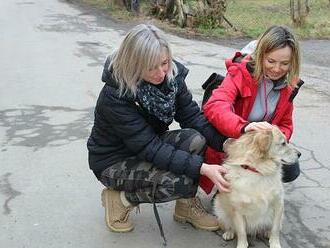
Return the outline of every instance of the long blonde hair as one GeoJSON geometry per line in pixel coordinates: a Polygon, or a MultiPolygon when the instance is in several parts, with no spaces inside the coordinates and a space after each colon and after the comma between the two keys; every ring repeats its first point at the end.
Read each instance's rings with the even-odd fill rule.
{"type": "Polygon", "coordinates": [[[292,52],[289,71],[287,74],[287,83],[293,87],[297,81],[299,77],[300,69],[300,50],[298,41],[293,33],[288,27],[280,25],[275,25],[268,28],[260,37],[256,49],[252,54],[252,59],[251,63],[254,70],[253,74],[254,80],[260,81],[264,75],[264,68],[263,66],[265,55],[277,49],[282,48],[288,46],[291,48],[292,52]]]}
{"type": "Polygon", "coordinates": [[[163,32],[155,26],[151,25],[140,24],[136,26],[128,32],[118,50],[113,53],[111,57],[111,61],[109,68],[113,68],[113,75],[119,86],[121,96],[129,93],[136,95],[137,86],[141,82],[143,73],[155,68],[161,64],[161,54],[165,51],[167,52],[169,60],[169,69],[167,75],[167,80],[173,80],[177,70],[172,58],[172,53],[168,43],[163,32]]]}

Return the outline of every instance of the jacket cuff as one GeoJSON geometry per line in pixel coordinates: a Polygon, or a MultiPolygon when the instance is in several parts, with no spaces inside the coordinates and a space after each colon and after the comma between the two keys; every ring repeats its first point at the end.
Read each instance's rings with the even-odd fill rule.
{"type": "Polygon", "coordinates": [[[245,127],[251,123],[249,122],[247,122],[247,123],[243,125],[240,131],[241,134],[244,134],[245,132],[245,127]]]}
{"type": "Polygon", "coordinates": [[[187,168],[186,175],[191,178],[194,179],[198,179],[200,176],[200,171],[203,161],[203,157],[198,155],[193,155],[188,159],[191,161],[188,161],[189,164],[187,168]]]}
{"type": "Polygon", "coordinates": [[[207,145],[208,145],[217,151],[223,151],[223,144],[228,138],[217,131],[213,126],[209,126],[204,132],[206,132],[203,134],[207,141],[207,145]]]}

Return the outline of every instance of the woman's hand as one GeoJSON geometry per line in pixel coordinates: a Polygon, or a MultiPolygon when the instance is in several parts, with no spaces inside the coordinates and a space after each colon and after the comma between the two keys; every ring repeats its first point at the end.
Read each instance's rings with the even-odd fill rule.
{"type": "Polygon", "coordinates": [[[227,182],[224,176],[227,172],[227,169],[225,168],[221,165],[213,164],[209,164],[203,163],[200,170],[201,175],[204,175],[208,177],[216,186],[220,191],[225,192],[230,192],[230,185],[228,181],[227,182]]]}
{"type": "Polygon", "coordinates": [[[269,123],[265,121],[261,122],[252,122],[247,125],[244,129],[244,132],[252,131],[263,130],[271,130],[273,126],[269,123]]]}

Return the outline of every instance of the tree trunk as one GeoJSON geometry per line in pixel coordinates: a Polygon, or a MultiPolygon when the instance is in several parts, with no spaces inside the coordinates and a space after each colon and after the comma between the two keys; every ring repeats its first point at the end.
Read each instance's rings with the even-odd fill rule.
{"type": "Polygon", "coordinates": [[[180,27],[184,27],[186,24],[186,15],[184,13],[183,9],[183,5],[182,0],[175,0],[177,18],[177,22],[180,27]]]}
{"type": "Polygon", "coordinates": [[[165,10],[165,14],[166,18],[170,19],[174,18],[175,1],[176,0],[166,0],[165,5],[166,5],[165,10]]]}
{"type": "Polygon", "coordinates": [[[194,27],[204,22],[212,28],[219,27],[224,20],[232,26],[228,20],[225,20],[224,15],[226,8],[227,4],[227,0],[197,0],[193,1],[177,0],[153,0],[153,1],[150,13],[156,16],[161,19],[175,20],[178,26],[183,27],[187,26],[194,27]]]}
{"type": "Polygon", "coordinates": [[[294,25],[299,27],[303,26],[306,22],[306,19],[308,15],[310,10],[309,5],[309,1],[307,0],[304,1],[304,3],[302,3],[302,0],[290,0],[290,12],[292,21],[294,25]]]}
{"type": "Polygon", "coordinates": [[[131,11],[135,13],[136,14],[138,14],[140,10],[140,0],[109,0],[110,7],[111,6],[116,6],[122,8],[126,8],[127,11],[131,11]]]}
{"type": "Polygon", "coordinates": [[[305,4],[306,12],[308,15],[310,11],[309,3],[309,0],[305,0],[305,4]]]}
{"type": "Polygon", "coordinates": [[[131,1],[130,8],[131,6],[131,10],[134,14],[138,15],[140,12],[140,0],[129,0],[131,1]]]}

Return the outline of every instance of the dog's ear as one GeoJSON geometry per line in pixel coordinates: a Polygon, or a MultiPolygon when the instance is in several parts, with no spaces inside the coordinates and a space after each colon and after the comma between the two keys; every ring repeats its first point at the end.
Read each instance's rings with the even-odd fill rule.
{"type": "Polygon", "coordinates": [[[266,130],[268,131],[262,131],[258,132],[255,138],[255,141],[256,145],[261,153],[264,154],[268,153],[269,150],[272,142],[273,140],[273,135],[271,130],[266,130]]]}
{"type": "Polygon", "coordinates": [[[224,152],[228,153],[226,152],[228,152],[228,147],[229,149],[230,145],[232,145],[235,140],[236,139],[230,138],[229,138],[224,142],[223,147],[224,152]]]}

